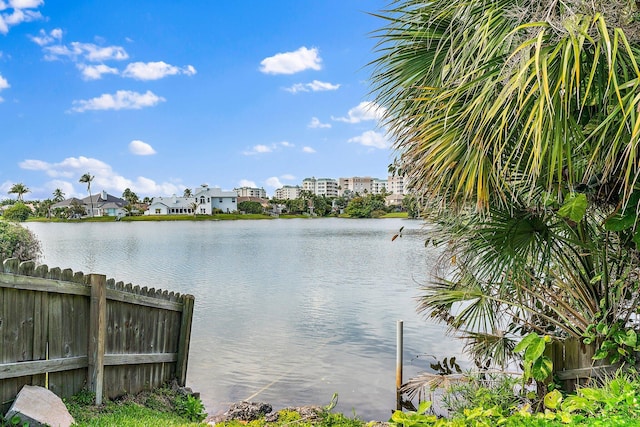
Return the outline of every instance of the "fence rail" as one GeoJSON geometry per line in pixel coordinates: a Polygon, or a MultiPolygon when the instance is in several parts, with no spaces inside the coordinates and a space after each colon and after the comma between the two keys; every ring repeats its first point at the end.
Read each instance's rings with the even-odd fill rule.
{"type": "Polygon", "coordinates": [[[194,297],[159,289],[135,286],[110,279],[103,275],[74,272],[70,269],[50,268],[30,261],[21,263],[16,259],[6,259],[0,266],[0,410],[4,412],[24,384],[46,386],[60,396],[67,397],[86,387],[96,393],[96,403],[101,403],[104,396],[111,398],[156,387],[175,378],[181,385],[185,385],[194,303],[194,297]]]}

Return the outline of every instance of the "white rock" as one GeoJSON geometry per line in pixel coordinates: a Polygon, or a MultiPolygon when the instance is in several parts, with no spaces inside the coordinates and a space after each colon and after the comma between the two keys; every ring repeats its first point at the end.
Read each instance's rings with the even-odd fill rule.
{"type": "Polygon", "coordinates": [[[31,427],[49,426],[54,427],[69,427],[74,423],[74,419],[69,413],[66,407],[60,398],[52,392],[42,387],[36,386],[25,385],[18,394],[12,406],[5,416],[6,421],[17,415],[21,418],[22,422],[28,422],[31,427]]]}

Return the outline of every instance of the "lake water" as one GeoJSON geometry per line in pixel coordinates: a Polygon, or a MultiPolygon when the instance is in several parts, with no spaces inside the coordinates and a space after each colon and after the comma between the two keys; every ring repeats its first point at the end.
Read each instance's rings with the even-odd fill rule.
{"type": "Polygon", "coordinates": [[[284,219],[256,221],[66,223],[26,223],[42,242],[44,263],[52,267],[71,268],[75,271],[104,274],[119,281],[195,295],[195,310],[187,378],[187,384],[200,393],[210,415],[224,411],[233,402],[244,400],[269,402],[277,409],[291,405],[328,404],[334,393],[339,393],[338,411],[365,419],[387,420],[395,404],[396,321],[404,320],[404,380],[427,369],[434,356],[439,359],[454,355],[463,360],[460,341],[444,336],[444,327],[431,323],[415,311],[420,286],[427,281],[439,254],[424,245],[428,231],[420,221],[395,219],[359,220],[330,218],[326,219],[284,219]],[[392,242],[392,236],[404,225],[403,236],[392,242]]]}

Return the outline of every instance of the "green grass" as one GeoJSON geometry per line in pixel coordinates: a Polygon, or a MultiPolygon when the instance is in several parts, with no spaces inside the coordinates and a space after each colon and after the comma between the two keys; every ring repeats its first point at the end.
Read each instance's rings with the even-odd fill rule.
{"type": "Polygon", "coordinates": [[[388,213],[381,217],[382,218],[408,218],[408,213],[406,212],[390,212],[392,213],[388,213]]]}
{"type": "Polygon", "coordinates": [[[207,415],[201,413],[201,401],[197,399],[198,405],[192,407],[194,411],[190,413],[185,410],[185,405],[179,402],[186,402],[187,398],[168,387],[164,387],[151,391],[143,392],[135,396],[126,396],[116,401],[107,401],[104,405],[98,406],[93,405],[95,395],[89,391],[83,390],[65,401],[66,406],[76,422],[75,426],[82,427],[86,426],[97,427],[126,426],[136,427],[159,426],[204,426],[208,424],[190,421],[194,419],[202,419],[207,415]],[[199,417],[189,419],[189,415],[193,416],[195,412],[199,412],[199,417]]]}

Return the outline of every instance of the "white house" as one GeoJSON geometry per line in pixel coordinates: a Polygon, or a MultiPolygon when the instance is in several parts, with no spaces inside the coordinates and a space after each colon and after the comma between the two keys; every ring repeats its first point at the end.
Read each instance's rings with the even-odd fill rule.
{"type": "Polygon", "coordinates": [[[196,189],[193,194],[198,205],[197,210],[197,214],[212,214],[217,209],[221,210],[224,213],[229,213],[237,211],[237,200],[238,194],[234,191],[224,191],[217,187],[212,188],[205,184],[202,184],[200,188],[196,189]]]}
{"type": "Polygon", "coordinates": [[[146,215],[171,215],[190,214],[194,214],[194,209],[197,209],[196,197],[178,197],[174,195],[170,197],[154,197],[145,214],[146,215]]]}

